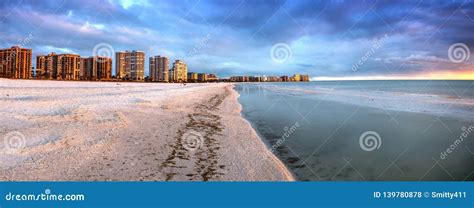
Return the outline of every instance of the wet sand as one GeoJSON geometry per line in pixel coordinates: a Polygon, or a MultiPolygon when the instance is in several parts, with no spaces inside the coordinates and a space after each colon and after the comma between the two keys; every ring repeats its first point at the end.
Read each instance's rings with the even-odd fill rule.
{"type": "Polygon", "coordinates": [[[185,86],[178,84],[90,82],[72,82],[0,79],[0,113],[5,116],[1,116],[0,137],[3,141],[0,145],[0,180],[7,181],[41,180],[62,181],[264,181],[280,181],[293,180],[292,176],[282,163],[270,153],[247,121],[240,116],[241,107],[237,100],[238,94],[233,89],[233,85],[224,83],[214,84],[189,84],[185,86]]]}

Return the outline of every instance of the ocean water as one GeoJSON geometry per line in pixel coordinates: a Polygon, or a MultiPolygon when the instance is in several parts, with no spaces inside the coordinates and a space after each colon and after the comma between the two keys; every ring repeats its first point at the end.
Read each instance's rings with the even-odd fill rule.
{"type": "Polygon", "coordinates": [[[292,83],[249,83],[237,84],[235,88],[240,94],[239,101],[243,107],[242,114],[254,127],[272,152],[280,158],[293,173],[298,180],[375,181],[418,181],[453,181],[474,180],[474,81],[331,81],[326,82],[292,83]]]}

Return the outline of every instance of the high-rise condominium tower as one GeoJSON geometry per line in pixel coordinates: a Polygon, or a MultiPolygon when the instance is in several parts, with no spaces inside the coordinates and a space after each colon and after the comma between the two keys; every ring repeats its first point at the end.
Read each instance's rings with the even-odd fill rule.
{"type": "Polygon", "coordinates": [[[187,82],[187,66],[184,62],[180,60],[176,60],[173,64],[172,73],[171,72],[172,76],[171,77],[173,82],[187,82]]]}
{"type": "Polygon", "coordinates": [[[36,69],[36,73],[38,78],[54,79],[67,80],[78,80],[80,75],[80,55],[74,54],[55,54],[54,52],[47,55],[38,55],[37,58],[36,69]]]}
{"type": "Polygon", "coordinates": [[[32,49],[21,48],[16,46],[10,48],[4,49],[0,49],[0,77],[14,78],[29,79],[31,74],[32,58],[32,49]]]}
{"type": "Polygon", "coordinates": [[[150,57],[149,62],[149,67],[150,77],[151,81],[155,81],[168,82],[169,80],[169,74],[168,76],[169,68],[169,60],[167,57],[157,56],[153,56],[155,57],[150,57]]]}
{"type": "Polygon", "coordinates": [[[92,56],[94,57],[82,58],[81,63],[81,69],[82,73],[81,75],[82,79],[87,80],[110,80],[112,76],[112,58],[108,57],[92,56]]]}
{"type": "Polygon", "coordinates": [[[140,51],[130,51],[126,51],[116,52],[116,74],[117,78],[121,79],[125,79],[139,81],[145,80],[144,79],[145,53],[140,51]]]}

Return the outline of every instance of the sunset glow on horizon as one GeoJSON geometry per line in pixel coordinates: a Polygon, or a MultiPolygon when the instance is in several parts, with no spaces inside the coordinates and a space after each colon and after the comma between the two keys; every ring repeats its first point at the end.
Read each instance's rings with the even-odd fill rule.
{"type": "Polygon", "coordinates": [[[457,72],[447,71],[434,71],[415,74],[405,75],[381,76],[358,76],[336,77],[312,77],[311,80],[314,81],[335,81],[370,80],[474,80],[474,71],[472,68],[471,70],[455,71],[457,72]]]}

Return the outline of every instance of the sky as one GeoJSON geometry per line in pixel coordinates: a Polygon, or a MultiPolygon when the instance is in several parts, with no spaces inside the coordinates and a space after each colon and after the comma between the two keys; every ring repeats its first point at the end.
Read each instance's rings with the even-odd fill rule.
{"type": "MultiPolygon", "coordinates": [[[[170,63],[178,58],[188,63],[188,71],[214,73],[221,77],[236,75],[291,75],[296,73],[309,74],[313,80],[415,78],[424,79],[474,79],[474,0],[409,1],[333,0],[291,0],[287,1],[279,0],[136,0],[1,0],[0,5],[0,47],[4,48],[16,45],[33,49],[33,56],[51,53],[75,53],[85,57],[95,55],[108,55],[113,57],[114,52],[125,50],[143,50],[147,57],[158,55],[170,57],[170,63]]],[[[145,68],[148,75],[148,57],[145,68]]]]}

